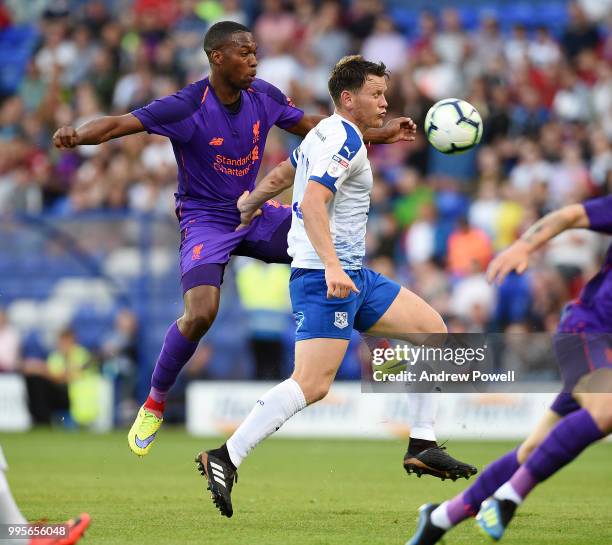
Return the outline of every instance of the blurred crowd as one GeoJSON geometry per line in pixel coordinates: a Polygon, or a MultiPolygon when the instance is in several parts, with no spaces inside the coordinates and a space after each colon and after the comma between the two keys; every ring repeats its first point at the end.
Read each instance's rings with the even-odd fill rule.
{"type": "MultiPolygon", "coordinates": [[[[369,148],[375,177],[367,250],[370,265],[414,289],[446,317],[453,331],[514,330],[554,331],[564,302],[574,297],[599,265],[606,241],[586,231],[564,233],[537,256],[529,275],[511,276],[499,289],[488,284],[483,274],[493,255],[516,239],[525,228],[551,209],[612,191],[612,12],[609,0],[567,2],[566,20],[561,28],[514,23],[509,29],[494,12],[483,9],[476,24],[467,29],[458,8],[422,11],[411,27],[392,17],[396,12],[380,1],[274,0],[244,4],[237,0],[72,0],[34,0],[26,3],[6,0],[0,3],[0,28],[16,24],[35,24],[39,37],[18,90],[2,98],[0,105],[0,213],[22,212],[63,217],[95,210],[172,212],[177,170],[168,140],[145,133],[100,145],[60,153],[51,147],[51,135],[59,125],[79,125],[99,115],[126,113],[202,77],[209,71],[201,41],[208,27],[218,20],[235,20],[251,27],[258,43],[258,77],[275,84],[308,113],[331,113],[326,81],[331,68],[343,55],[359,52],[372,61],[382,60],[391,72],[388,96],[389,116],[410,115],[421,128],[428,108],[439,99],[455,96],[473,103],[484,120],[484,138],[476,151],[448,158],[431,149],[420,130],[416,142],[369,148]]],[[[286,157],[295,139],[276,129],[268,139],[261,176],[286,157]]]]}

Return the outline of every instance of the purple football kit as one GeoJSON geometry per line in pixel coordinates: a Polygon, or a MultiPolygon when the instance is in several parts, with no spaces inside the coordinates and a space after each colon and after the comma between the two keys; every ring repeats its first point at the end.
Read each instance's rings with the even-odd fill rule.
{"type": "MultiPolygon", "coordinates": [[[[451,527],[465,519],[476,514],[485,500],[493,495],[506,483],[523,499],[539,484],[576,458],[586,447],[602,438],[603,434],[589,412],[581,407],[572,396],[571,391],[581,377],[599,368],[612,368],[612,345],[610,341],[612,330],[612,244],[608,249],[604,264],[598,274],[589,281],[582,291],[578,300],[567,305],[553,341],[553,347],[564,383],[563,390],[553,402],[551,409],[562,417],[539,446],[534,449],[521,466],[517,457],[518,449],[509,452],[488,465],[472,485],[449,501],[441,504],[451,527]]],[[[589,219],[590,230],[612,234],[612,195],[584,202],[584,206],[589,219]]]]}
{"type": "Polygon", "coordinates": [[[213,285],[219,287],[222,281],[224,268],[231,255],[244,255],[268,262],[291,263],[291,258],[287,254],[287,234],[291,224],[291,208],[271,200],[263,206],[262,213],[247,228],[235,231],[241,220],[235,203],[243,192],[254,188],[268,132],[273,125],[286,129],[297,124],[304,114],[277,88],[256,78],[248,90],[241,92],[239,107],[234,112],[221,104],[207,78],[189,85],[175,94],[154,101],[148,105],[131,113],[140,120],[147,132],[168,137],[171,141],[178,167],[178,190],[176,194],[176,213],[180,223],[181,236],[180,253],[181,281],[183,292],[199,285],[213,285]]]}
{"type": "MultiPolygon", "coordinates": [[[[555,400],[551,408],[559,415],[564,416],[581,408],[570,393],[583,376],[599,368],[612,367],[612,245],[609,246],[602,268],[584,287],[577,300],[570,302],[565,308],[553,342],[554,352],[561,371],[563,382],[563,391],[555,400]]],[[[589,230],[612,235],[612,195],[590,200],[583,203],[589,219],[589,230]]]]}

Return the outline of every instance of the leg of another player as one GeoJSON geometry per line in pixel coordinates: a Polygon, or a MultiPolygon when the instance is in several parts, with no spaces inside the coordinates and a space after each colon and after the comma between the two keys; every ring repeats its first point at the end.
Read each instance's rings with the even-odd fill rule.
{"type": "MultiPolygon", "coordinates": [[[[492,499],[484,501],[477,516],[477,523],[489,535],[496,540],[502,537],[517,508],[534,488],[574,460],[585,448],[606,436],[612,429],[612,394],[608,393],[573,394],[582,406],[582,408],[566,416],[557,423],[538,447],[531,452],[527,459],[506,483],[497,489],[492,499]]],[[[612,373],[608,368],[605,372],[612,373]]]]}
{"type": "Polygon", "coordinates": [[[325,397],[347,350],[349,340],[324,338],[297,341],[295,351],[295,368],[291,377],[268,391],[258,399],[250,413],[230,438],[219,448],[198,454],[196,462],[202,475],[206,477],[213,501],[223,515],[231,517],[233,513],[231,498],[231,492],[237,469],[251,451],[266,438],[277,431],[288,420],[307,406],[325,397]]]}
{"type": "Polygon", "coordinates": [[[468,518],[475,516],[481,505],[487,498],[491,497],[498,488],[508,481],[530,454],[546,437],[550,431],[560,420],[561,416],[552,410],[548,410],[525,441],[517,448],[505,454],[487,466],[472,485],[453,498],[440,504],[426,504],[421,507],[419,518],[419,530],[407,544],[412,545],[433,545],[441,539],[445,532],[468,518]]]}
{"type": "Polygon", "coordinates": [[[284,422],[306,406],[324,398],[327,394],[348,346],[348,341],[341,339],[309,339],[296,342],[295,352],[295,367],[291,377],[262,396],[249,415],[227,442],[230,457],[234,466],[238,467],[253,448],[269,435],[279,429],[284,422]]]}
{"type": "MultiPolygon", "coordinates": [[[[0,524],[4,525],[9,524],[27,524],[26,520],[21,513],[13,498],[5,473],[8,467],[1,448],[0,449],[0,524]]],[[[19,545],[27,545],[28,541],[27,539],[11,540],[10,544],[19,545]]],[[[0,544],[5,542],[0,540],[0,544]]]]}
{"type": "Polygon", "coordinates": [[[404,466],[413,457],[418,455],[425,450],[437,446],[437,441],[434,427],[437,413],[439,398],[437,394],[410,392],[408,394],[410,410],[410,431],[409,442],[406,453],[404,457],[404,466]]]}
{"type": "Polygon", "coordinates": [[[447,328],[438,312],[417,295],[402,287],[395,299],[383,315],[366,333],[371,336],[400,339],[416,343],[424,342],[430,334],[447,334],[447,328]]]}
{"type": "MultiPolygon", "coordinates": [[[[40,538],[35,537],[22,539],[14,538],[0,539],[0,545],[53,545],[57,543],[65,543],[76,544],[83,535],[90,523],[90,517],[87,513],[83,513],[79,517],[66,522],[66,524],[68,534],[65,538],[51,539],[47,536],[40,538]]],[[[0,525],[15,525],[28,524],[15,502],[5,475],[8,466],[1,447],[0,448],[0,525]]]]}
{"type": "Polygon", "coordinates": [[[162,348],[153,372],[150,392],[133,425],[128,435],[128,444],[134,453],[140,456],[148,454],[158,431],[162,423],[166,400],[169,391],[176,381],[178,374],[194,353],[200,340],[212,325],[218,312],[220,295],[219,287],[211,285],[202,285],[189,289],[184,296],[184,313],[167,331],[162,348]]]}
{"type": "MultiPolygon", "coordinates": [[[[422,394],[416,401],[421,406],[417,408],[418,419],[422,425],[414,430],[423,437],[412,437],[404,461],[404,467],[408,473],[416,473],[419,477],[424,473],[443,479],[449,478],[454,480],[460,477],[468,478],[477,472],[475,466],[456,460],[436,443],[433,428],[437,406],[436,398],[431,398],[434,394],[422,394]]],[[[438,342],[442,342],[447,332],[447,328],[438,312],[417,295],[402,287],[393,302],[378,321],[367,331],[367,335],[400,339],[419,344],[431,339],[431,335],[440,335],[438,342]]]]}
{"type": "Polygon", "coordinates": [[[184,296],[184,313],[176,322],[172,324],[167,332],[161,352],[155,366],[152,378],[152,386],[148,401],[153,401],[150,407],[145,403],[146,407],[156,411],[155,403],[163,405],[170,389],[174,384],[179,373],[195,351],[200,340],[212,326],[218,312],[220,297],[220,288],[210,285],[201,285],[187,291],[184,296]]]}

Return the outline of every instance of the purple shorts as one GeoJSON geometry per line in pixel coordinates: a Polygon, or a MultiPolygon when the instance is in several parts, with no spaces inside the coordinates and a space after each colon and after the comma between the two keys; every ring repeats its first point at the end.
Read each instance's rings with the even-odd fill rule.
{"type": "Polygon", "coordinates": [[[262,214],[253,221],[250,226],[239,231],[235,231],[238,224],[235,218],[221,219],[200,219],[195,212],[192,218],[186,217],[182,219],[182,224],[180,252],[181,282],[183,293],[194,287],[201,285],[212,285],[220,288],[225,267],[232,255],[252,257],[268,263],[291,263],[291,259],[287,252],[287,235],[291,225],[291,207],[271,201],[262,206],[262,214]]]}
{"type": "Polygon", "coordinates": [[[608,368],[612,369],[612,333],[583,333],[557,333],[553,340],[553,348],[557,362],[559,366],[563,382],[563,390],[553,402],[551,409],[559,415],[564,416],[580,408],[571,393],[581,378],[597,369],[608,368]]]}

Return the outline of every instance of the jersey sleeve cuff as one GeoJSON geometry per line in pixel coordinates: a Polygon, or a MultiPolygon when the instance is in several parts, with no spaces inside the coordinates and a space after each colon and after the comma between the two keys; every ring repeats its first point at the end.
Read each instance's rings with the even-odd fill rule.
{"type": "Polygon", "coordinates": [[[146,132],[150,134],[154,134],[151,128],[155,125],[152,122],[150,114],[143,108],[140,108],[129,112],[134,116],[141,122],[146,132]]]}
{"type": "Polygon", "coordinates": [[[294,168],[297,168],[297,156],[298,148],[297,148],[293,150],[289,157],[290,161],[294,168]]]}
{"type": "Polygon", "coordinates": [[[322,177],[316,176],[310,176],[309,180],[317,182],[325,186],[334,193],[336,193],[337,189],[335,185],[336,179],[326,174],[322,177]]]}

